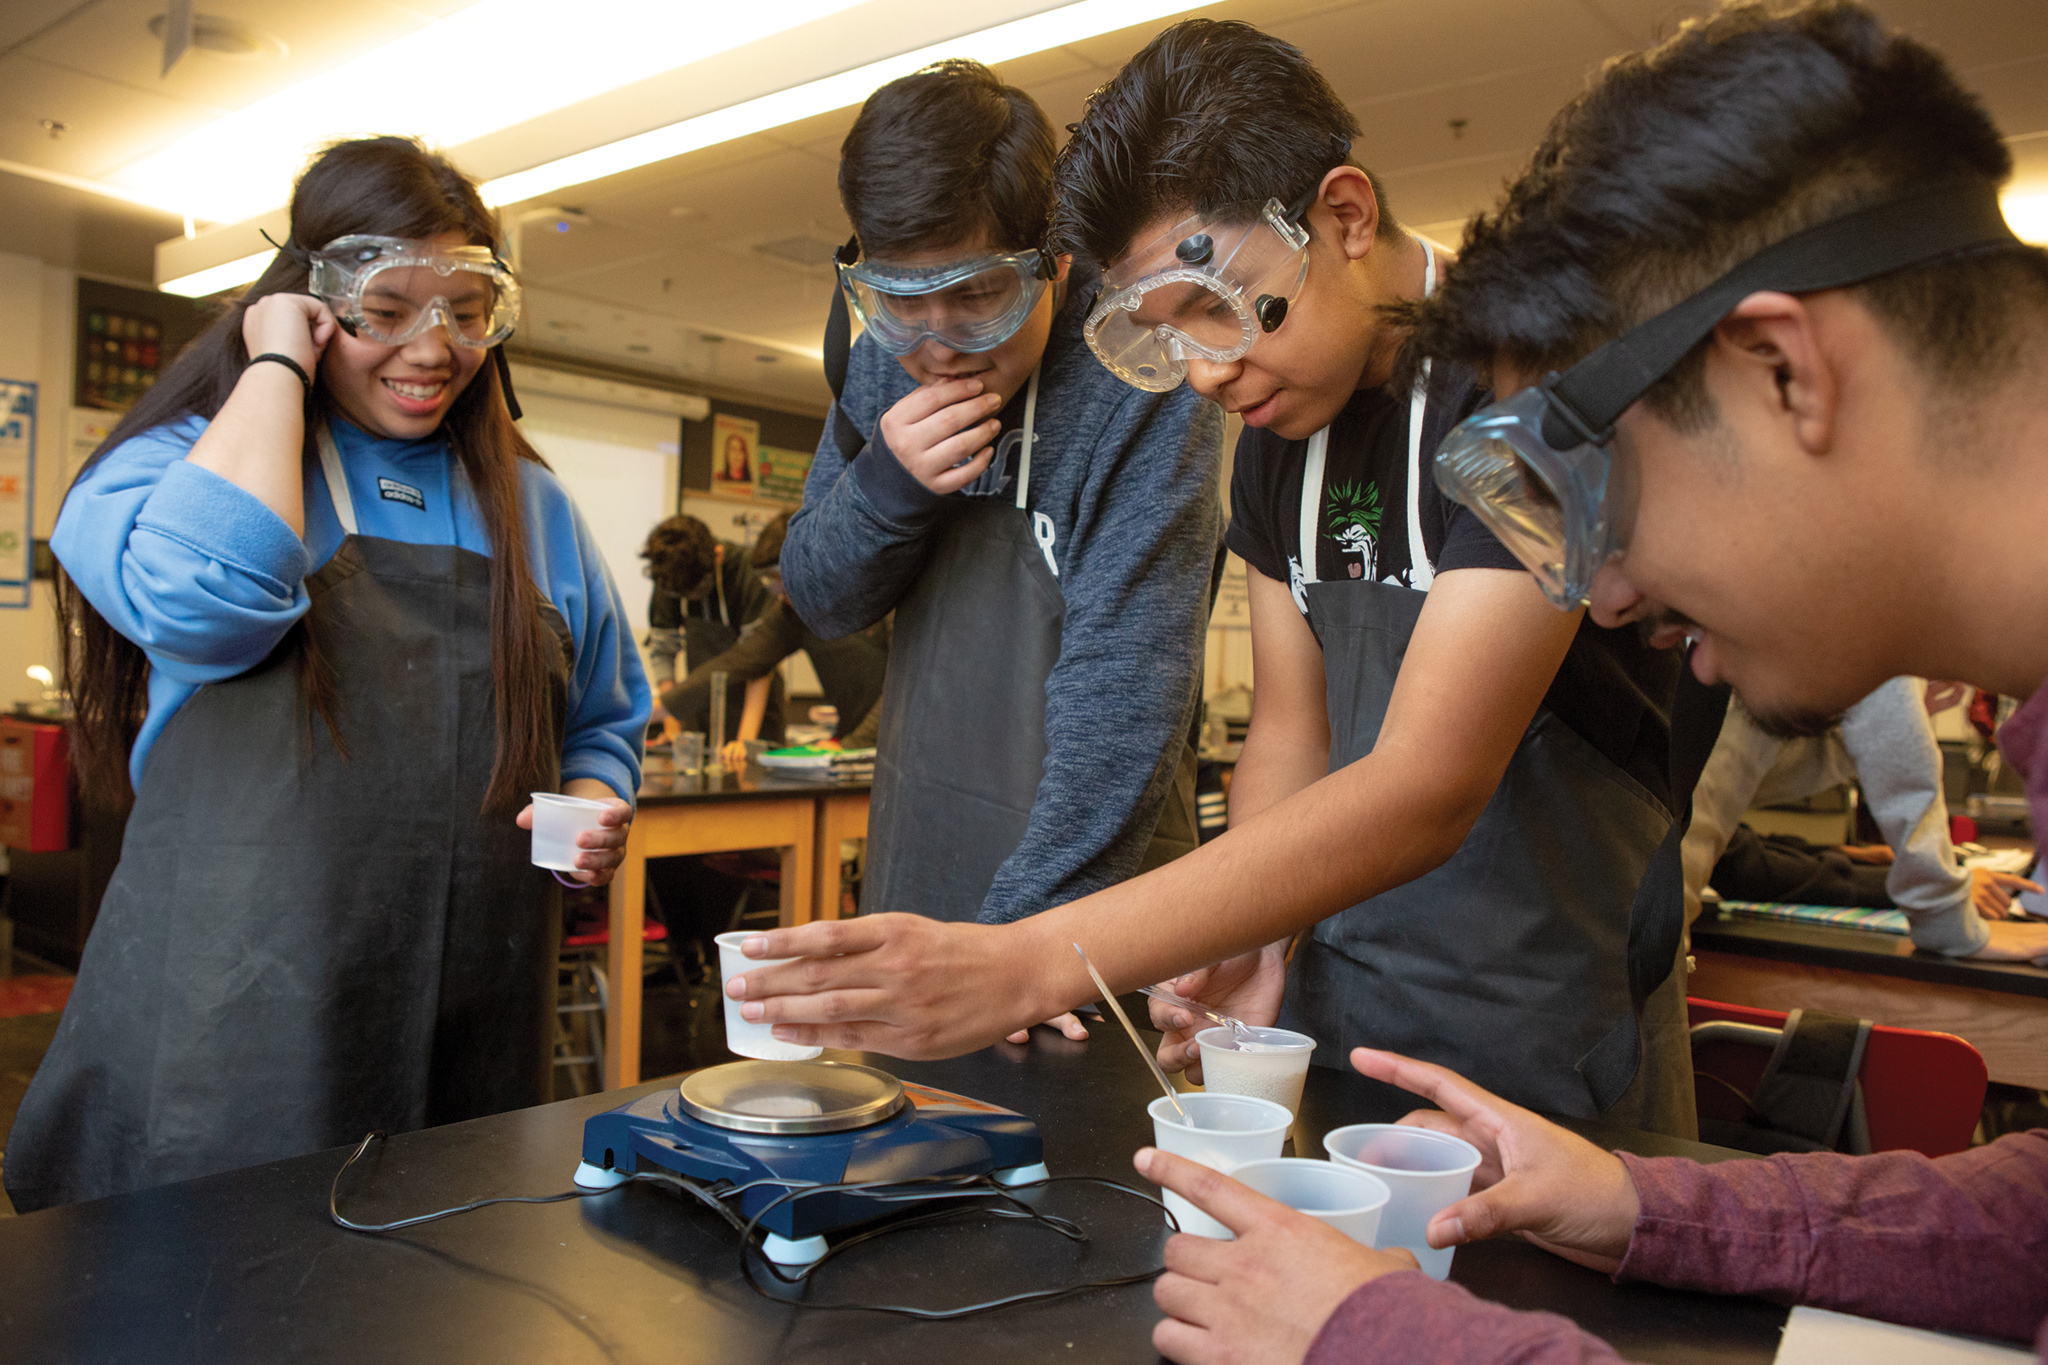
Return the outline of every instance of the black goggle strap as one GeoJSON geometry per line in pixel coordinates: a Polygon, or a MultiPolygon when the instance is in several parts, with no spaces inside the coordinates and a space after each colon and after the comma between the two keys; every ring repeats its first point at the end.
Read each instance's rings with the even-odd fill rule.
{"type": "Polygon", "coordinates": [[[1545,442],[1560,452],[1588,442],[1602,446],[1612,439],[1614,421],[1680,361],[1746,296],[1765,289],[1797,294],[1845,287],[1972,248],[2017,245],[1999,205],[1996,185],[1986,179],[1938,182],[1914,193],[1817,224],[1759,252],[1689,298],[1601,346],[1560,376],[1554,372],[1541,382],[1548,395],[1542,433],[1545,442]]]}
{"type": "MultiPolygon", "coordinates": [[[[1302,226],[1309,211],[1319,196],[1322,178],[1327,177],[1327,171],[1286,206],[1285,220],[1296,227],[1302,226]]],[[[1332,136],[1337,148],[1337,157],[1328,170],[1333,170],[1347,163],[1352,144],[1348,138],[1332,136]]]]}
{"type": "MultiPolygon", "coordinates": [[[[849,364],[851,340],[851,323],[843,275],[836,269],[833,296],[823,340],[823,365],[830,390],[833,394],[834,440],[843,458],[850,463],[865,447],[867,440],[844,410],[842,399],[849,364]]],[[[856,263],[860,253],[858,238],[854,235],[834,253],[835,265],[843,269],[856,263]]]]}

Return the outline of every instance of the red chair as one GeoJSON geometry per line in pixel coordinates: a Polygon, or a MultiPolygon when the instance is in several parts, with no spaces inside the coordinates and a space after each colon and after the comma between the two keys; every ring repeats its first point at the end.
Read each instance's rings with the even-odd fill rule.
{"type": "MultiPolygon", "coordinates": [[[[1872,1029],[1858,1072],[1872,1151],[1915,1150],[1933,1158],[1969,1148],[1985,1099],[1989,1073],[1981,1054],[1964,1039],[1950,1034],[1878,1025],[1872,1029]]],[[[1742,1120],[1742,1102],[1716,1079],[1745,1094],[1754,1094],[1770,1056],[1768,1048],[1735,1042],[1697,1041],[1693,1050],[1699,1111],[1702,1119],[1742,1120]]],[[[1689,1025],[1718,1021],[1781,1029],[1787,1013],[1688,998],[1689,1025]]]]}

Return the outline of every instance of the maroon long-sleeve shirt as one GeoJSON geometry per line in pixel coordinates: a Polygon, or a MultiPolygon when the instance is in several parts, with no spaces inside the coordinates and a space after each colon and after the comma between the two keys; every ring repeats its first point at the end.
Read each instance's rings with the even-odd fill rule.
{"type": "MultiPolygon", "coordinates": [[[[2029,1340],[2048,1358],[2048,1128],[1935,1160],[1907,1151],[1852,1158],[1833,1154],[1789,1155],[1703,1166],[1685,1159],[1622,1156],[1642,1206],[1618,1279],[1809,1304],[1915,1326],[2029,1340]]],[[[1514,1362],[1518,1365],[1592,1365],[1620,1360],[1608,1346],[1555,1315],[1511,1311],[1413,1271],[1380,1277],[1351,1294],[1323,1326],[1303,1365],[1341,1365],[1385,1359],[1430,1363],[1514,1362]]]]}

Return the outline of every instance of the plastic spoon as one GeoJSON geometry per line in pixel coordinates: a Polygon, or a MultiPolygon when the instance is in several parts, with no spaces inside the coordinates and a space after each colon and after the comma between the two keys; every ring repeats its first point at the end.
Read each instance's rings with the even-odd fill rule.
{"type": "Polygon", "coordinates": [[[1077,941],[1074,946],[1103,1000],[1114,1014],[1147,1064],[1183,1123],[1192,1128],[1197,1126],[1179,1103],[1176,1092],[1151,1051],[1139,1036],[1116,998],[1077,941]]]}
{"type": "Polygon", "coordinates": [[[1243,1041],[1253,1037],[1252,1028],[1238,1018],[1212,1010],[1178,994],[1157,986],[1140,987],[1140,993],[1231,1028],[1234,1040],[1243,1041]]]}

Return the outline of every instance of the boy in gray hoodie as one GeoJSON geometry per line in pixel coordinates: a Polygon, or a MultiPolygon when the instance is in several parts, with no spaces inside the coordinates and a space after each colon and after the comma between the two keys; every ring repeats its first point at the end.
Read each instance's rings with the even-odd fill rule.
{"type": "Polygon", "coordinates": [[[1010,921],[1108,886],[1194,847],[1192,724],[1199,697],[1211,573],[1219,539],[1220,412],[1191,391],[1145,394],[1110,375],[1083,344],[1082,325],[1098,287],[1094,273],[1042,249],[1052,201],[1053,130],[1034,101],[975,62],[946,62],[888,85],[870,98],[843,146],[839,189],[856,234],[842,258],[826,364],[839,398],[781,555],[786,593],[802,620],[822,637],[841,637],[896,612],[882,711],[863,908],[986,922],[1010,921]],[[847,351],[848,307],[865,329],[847,351]]]}

